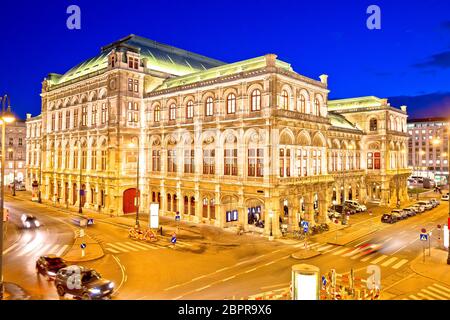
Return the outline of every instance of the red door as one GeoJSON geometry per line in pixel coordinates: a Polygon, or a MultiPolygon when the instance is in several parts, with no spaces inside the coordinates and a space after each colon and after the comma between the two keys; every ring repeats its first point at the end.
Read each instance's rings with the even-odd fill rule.
{"type": "Polygon", "coordinates": [[[123,210],[124,214],[135,213],[136,211],[135,200],[136,194],[136,190],[135,188],[131,188],[126,190],[125,190],[123,194],[123,210]]]}

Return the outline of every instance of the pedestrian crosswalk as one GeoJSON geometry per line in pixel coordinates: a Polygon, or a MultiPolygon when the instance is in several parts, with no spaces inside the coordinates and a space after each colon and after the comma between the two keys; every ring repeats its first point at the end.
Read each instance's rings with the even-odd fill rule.
{"type": "Polygon", "coordinates": [[[17,242],[12,245],[3,251],[3,255],[7,256],[8,255],[13,255],[19,257],[25,257],[36,258],[44,255],[53,254],[58,256],[62,256],[66,252],[70,245],[64,244],[55,244],[35,243],[29,242],[31,243],[25,243],[17,242]]]}
{"type": "MultiPolygon", "coordinates": [[[[103,244],[106,251],[109,253],[117,254],[122,253],[128,253],[146,251],[153,250],[166,249],[172,246],[171,245],[165,246],[157,243],[138,241],[128,240],[130,241],[111,242],[107,242],[103,244]]],[[[175,246],[180,247],[187,248],[192,246],[192,244],[184,242],[177,242],[175,246]]]]}
{"type": "Polygon", "coordinates": [[[402,299],[403,300],[450,300],[450,288],[443,285],[442,284],[434,283],[434,284],[422,289],[418,292],[414,294],[412,294],[407,297],[402,299]]]}
{"type": "Polygon", "coordinates": [[[293,247],[302,249],[306,249],[318,251],[324,254],[330,254],[334,256],[338,256],[349,259],[366,263],[379,265],[381,267],[387,267],[395,270],[399,269],[409,262],[409,260],[376,252],[369,248],[357,246],[353,247],[344,247],[326,243],[317,243],[313,242],[307,243],[306,247],[304,241],[300,242],[297,241],[293,247]]]}

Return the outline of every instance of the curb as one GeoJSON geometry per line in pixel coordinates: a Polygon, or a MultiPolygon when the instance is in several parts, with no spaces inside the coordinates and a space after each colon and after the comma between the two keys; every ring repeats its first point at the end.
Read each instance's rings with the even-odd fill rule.
{"type": "Polygon", "coordinates": [[[91,238],[90,236],[86,235],[85,234],[85,239],[77,238],[76,239],[72,246],[63,256],[64,259],[68,262],[85,262],[97,260],[103,258],[105,255],[103,249],[99,243],[91,238]],[[92,246],[96,249],[100,251],[101,253],[94,254],[93,257],[89,255],[89,253],[84,257],[76,258],[72,258],[71,255],[81,255],[81,250],[80,245],[81,243],[85,243],[90,246],[92,246]],[[75,252],[79,252],[79,254],[73,253],[75,252]]]}
{"type": "Polygon", "coordinates": [[[291,257],[298,260],[305,260],[321,255],[321,253],[317,251],[309,250],[302,250],[295,253],[291,254],[291,257]]]}

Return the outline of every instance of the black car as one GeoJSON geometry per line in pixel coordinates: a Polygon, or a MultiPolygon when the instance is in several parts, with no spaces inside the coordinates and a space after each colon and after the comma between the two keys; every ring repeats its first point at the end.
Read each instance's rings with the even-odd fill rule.
{"type": "Polygon", "coordinates": [[[388,223],[392,224],[396,222],[397,222],[397,217],[395,215],[388,213],[387,214],[383,214],[382,219],[381,217],[381,222],[384,223],[388,223]]]}
{"type": "Polygon", "coordinates": [[[102,278],[100,274],[94,270],[80,266],[71,266],[60,269],[55,278],[55,285],[59,296],[62,297],[67,293],[72,295],[77,298],[80,298],[84,300],[110,298],[113,292],[114,287],[114,283],[108,280],[102,278]]]}
{"type": "Polygon", "coordinates": [[[26,229],[38,228],[42,225],[41,224],[38,219],[34,216],[29,214],[23,214],[21,217],[22,227],[26,229]]]}
{"type": "Polygon", "coordinates": [[[36,262],[36,270],[38,274],[42,274],[44,276],[49,280],[50,280],[55,278],[58,271],[63,268],[67,267],[67,265],[65,261],[61,258],[56,256],[57,255],[48,255],[44,256],[40,256],[36,262]]]}

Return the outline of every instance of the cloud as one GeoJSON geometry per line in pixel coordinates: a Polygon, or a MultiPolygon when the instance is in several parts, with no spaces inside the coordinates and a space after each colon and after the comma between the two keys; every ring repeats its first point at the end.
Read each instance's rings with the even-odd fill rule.
{"type": "Polygon", "coordinates": [[[402,105],[408,106],[408,114],[410,119],[417,118],[440,117],[450,117],[450,92],[434,92],[436,93],[431,93],[414,96],[397,96],[388,98],[392,106],[398,107],[402,105]]]}
{"type": "Polygon", "coordinates": [[[438,68],[445,69],[450,68],[450,51],[446,51],[441,53],[435,54],[428,58],[428,61],[421,63],[414,64],[413,67],[418,68],[438,68]]]}

